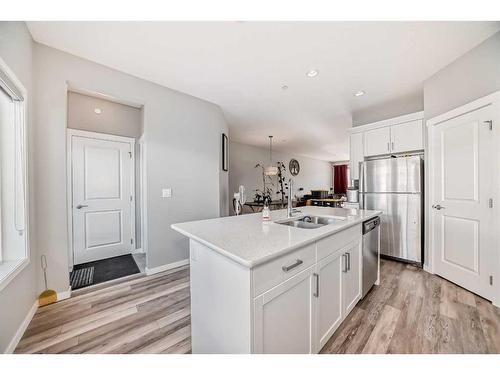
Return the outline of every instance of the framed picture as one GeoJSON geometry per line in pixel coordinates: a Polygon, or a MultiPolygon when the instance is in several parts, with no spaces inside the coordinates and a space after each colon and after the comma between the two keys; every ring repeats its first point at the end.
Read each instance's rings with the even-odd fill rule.
{"type": "Polygon", "coordinates": [[[228,139],[226,135],[227,134],[222,133],[222,170],[224,171],[228,171],[228,163],[229,165],[228,156],[228,139]]]}

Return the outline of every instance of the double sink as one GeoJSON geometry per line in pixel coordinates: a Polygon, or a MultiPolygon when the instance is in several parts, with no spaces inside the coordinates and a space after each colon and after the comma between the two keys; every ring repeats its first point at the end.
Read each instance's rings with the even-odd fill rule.
{"type": "Polygon", "coordinates": [[[286,221],[278,222],[276,223],[278,224],[290,226],[298,228],[309,229],[313,229],[321,227],[327,225],[337,223],[340,221],[345,221],[347,217],[337,216],[327,216],[329,217],[305,215],[307,216],[302,216],[297,218],[293,218],[286,221]]]}

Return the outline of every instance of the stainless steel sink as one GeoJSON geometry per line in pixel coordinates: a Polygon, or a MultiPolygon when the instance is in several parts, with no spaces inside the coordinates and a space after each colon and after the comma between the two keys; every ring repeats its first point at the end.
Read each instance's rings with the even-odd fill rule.
{"type": "Polygon", "coordinates": [[[346,217],[329,217],[313,216],[308,215],[301,217],[277,223],[280,224],[299,228],[308,229],[314,229],[340,221],[346,220],[346,217]]]}

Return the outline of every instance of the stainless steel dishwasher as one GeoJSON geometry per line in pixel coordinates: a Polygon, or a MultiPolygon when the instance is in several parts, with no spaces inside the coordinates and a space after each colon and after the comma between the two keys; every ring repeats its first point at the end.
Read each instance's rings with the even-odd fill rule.
{"type": "Polygon", "coordinates": [[[380,218],[377,217],[364,222],[362,231],[363,235],[362,242],[363,275],[362,286],[362,297],[364,298],[377,280],[378,274],[379,250],[380,222],[380,218]]]}

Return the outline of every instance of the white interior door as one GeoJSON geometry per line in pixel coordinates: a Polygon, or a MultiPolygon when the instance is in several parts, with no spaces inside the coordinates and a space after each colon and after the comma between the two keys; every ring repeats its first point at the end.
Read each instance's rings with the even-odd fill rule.
{"type": "Polygon", "coordinates": [[[495,226],[496,216],[490,200],[496,196],[494,185],[498,171],[495,148],[495,132],[490,130],[489,121],[495,122],[496,111],[492,105],[440,123],[433,127],[431,148],[432,154],[433,175],[432,228],[431,249],[433,253],[434,272],[463,287],[492,301],[494,288],[491,284],[497,262],[495,245],[499,230],[495,226]]]}
{"type": "Polygon", "coordinates": [[[74,265],[87,262],[126,254],[132,252],[134,239],[132,227],[135,222],[132,213],[134,176],[133,171],[133,139],[111,136],[105,139],[94,138],[90,132],[88,137],[80,133],[71,135],[72,183],[72,217],[74,265]]]}

